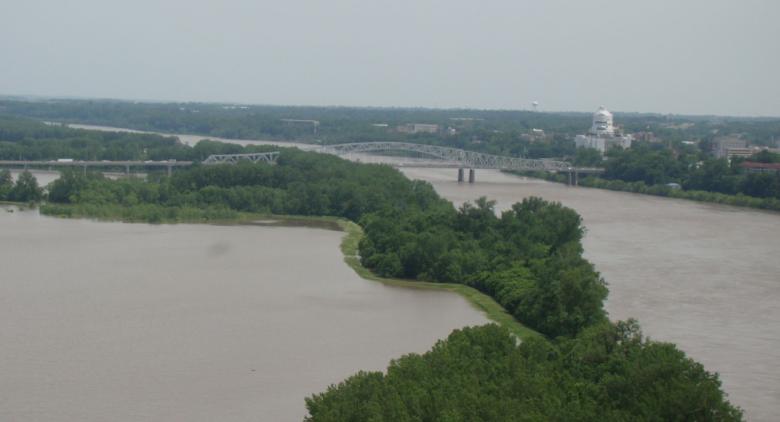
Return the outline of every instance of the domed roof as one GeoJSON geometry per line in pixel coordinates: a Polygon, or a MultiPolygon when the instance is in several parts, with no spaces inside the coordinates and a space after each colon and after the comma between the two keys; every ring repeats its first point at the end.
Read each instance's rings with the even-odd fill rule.
{"type": "Polygon", "coordinates": [[[598,110],[594,114],[594,116],[612,116],[612,112],[611,114],[604,106],[600,106],[598,110]]]}

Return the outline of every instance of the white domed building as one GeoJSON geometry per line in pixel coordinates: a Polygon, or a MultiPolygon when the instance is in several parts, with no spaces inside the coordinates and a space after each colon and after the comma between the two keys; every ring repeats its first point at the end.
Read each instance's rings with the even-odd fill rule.
{"type": "Polygon", "coordinates": [[[593,114],[593,123],[589,134],[602,136],[605,135],[609,136],[614,135],[614,130],[613,117],[612,113],[607,110],[604,106],[601,106],[598,111],[593,114]]]}
{"type": "Polygon", "coordinates": [[[616,132],[614,125],[612,113],[607,110],[603,105],[593,115],[592,125],[587,135],[577,135],[575,138],[575,144],[577,148],[591,148],[599,150],[602,154],[612,147],[630,148],[634,137],[627,135],[623,135],[616,132]]]}

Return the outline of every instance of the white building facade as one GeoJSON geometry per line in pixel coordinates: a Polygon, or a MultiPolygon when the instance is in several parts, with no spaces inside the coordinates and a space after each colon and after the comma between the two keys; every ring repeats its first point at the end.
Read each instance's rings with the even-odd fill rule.
{"type": "Polygon", "coordinates": [[[592,126],[586,135],[577,135],[575,138],[575,144],[577,148],[589,148],[596,149],[603,154],[609,149],[615,147],[626,148],[630,148],[634,137],[628,135],[624,135],[617,133],[614,126],[613,115],[603,106],[593,114],[592,126]]]}

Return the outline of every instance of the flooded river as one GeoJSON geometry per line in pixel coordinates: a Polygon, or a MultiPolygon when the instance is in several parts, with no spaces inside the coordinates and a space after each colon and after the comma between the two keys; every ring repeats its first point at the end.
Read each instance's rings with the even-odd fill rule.
{"type": "MultiPolygon", "coordinates": [[[[606,305],[612,319],[638,318],[646,335],[656,340],[673,342],[711,371],[718,371],[731,401],[745,409],[748,420],[774,421],[780,413],[780,295],[780,214],[740,208],[595,189],[571,187],[484,170],[477,170],[477,184],[456,183],[456,169],[403,168],[408,177],[430,181],[441,195],[457,204],[483,196],[496,200],[498,209],[505,209],[527,196],[540,196],[573,208],[582,215],[587,231],[584,241],[585,256],[594,263],[609,284],[610,296],[606,305]]],[[[300,397],[359,368],[380,369],[388,359],[409,351],[424,351],[436,337],[443,337],[450,328],[484,320],[458,298],[440,294],[391,289],[359,280],[341,263],[336,246],[339,234],[329,233],[331,244],[326,248],[331,260],[316,269],[301,268],[290,271],[305,271],[304,279],[320,284],[322,275],[341,280],[334,285],[347,289],[367,290],[366,297],[400,309],[382,309],[423,332],[411,343],[397,343],[397,339],[408,340],[401,327],[380,346],[372,336],[370,342],[353,326],[354,336],[342,331],[338,341],[354,352],[356,342],[366,348],[365,363],[347,358],[316,382],[310,383],[307,391],[290,398],[289,406],[300,410],[300,397]],[[440,302],[455,309],[456,318],[443,321],[409,318],[409,312],[430,312],[441,316],[427,301],[440,302]],[[412,323],[424,320],[424,327],[412,323]]],[[[245,246],[264,252],[266,230],[183,226],[179,228],[137,225],[133,230],[170,233],[208,231],[207,237],[193,237],[191,242],[211,244],[211,236],[234,231],[255,233],[245,246]]],[[[288,253],[310,249],[308,235],[290,240],[288,253]]],[[[60,222],[34,217],[35,224],[80,224],[127,229],[127,225],[60,222]]],[[[254,265],[250,268],[229,268],[224,270],[238,278],[245,271],[255,271],[266,265],[254,265]]],[[[326,326],[344,324],[323,310],[319,316],[326,326]]],[[[164,257],[168,249],[162,241],[152,249],[164,257]]],[[[197,142],[202,136],[179,135],[187,144],[197,142]]],[[[359,161],[386,161],[394,159],[356,156],[359,161]]],[[[67,281],[81,278],[51,269],[67,281]]],[[[124,241],[117,241],[114,252],[122,256],[124,241]]],[[[364,321],[369,312],[356,312],[356,320],[364,321]]],[[[335,298],[333,314],[343,316],[335,298]]],[[[293,371],[300,371],[302,365],[285,363],[293,371]]],[[[245,280],[248,289],[259,289],[254,282],[245,280]]],[[[143,248],[137,244],[130,254],[140,254],[143,248]]],[[[245,405],[255,410],[257,406],[247,397],[245,405]]],[[[9,326],[8,317],[0,313],[1,323],[9,326]]],[[[365,324],[364,331],[373,333],[372,324],[365,324]]],[[[149,267],[154,275],[160,262],[149,267]]],[[[306,336],[320,336],[319,328],[306,336]]],[[[310,229],[288,229],[300,234],[310,229]]],[[[147,393],[147,404],[157,396],[147,393]]],[[[86,312],[73,305],[71,312],[86,312]]],[[[332,355],[315,351],[310,356],[332,355]]],[[[254,399],[264,396],[253,389],[254,399]]],[[[36,255],[39,250],[31,248],[26,251],[36,255]]],[[[51,278],[45,284],[24,283],[48,287],[51,278]]],[[[265,254],[257,254],[250,259],[261,259],[265,254]]],[[[205,384],[199,394],[207,396],[205,384]]],[[[196,368],[191,361],[182,366],[196,368]]],[[[85,286],[82,293],[93,296],[85,286]]],[[[182,257],[181,267],[190,262],[182,257]]],[[[1,247],[14,249],[4,241],[1,247]]],[[[213,348],[220,346],[204,339],[213,348]]],[[[6,217],[0,223],[20,216],[6,217]]],[[[35,262],[47,262],[42,256],[35,262]]],[[[138,300],[145,296],[136,291],[138,300]]],[[[275,276],[258,276],[266,280],[275,276]]],[[[317,236],[328,236],[317,230],[317,236]]],[[[337,292],[322,288],[328,294],[337,292]]],[[[193,276],[188,270],[184,278],[193,276]]]]}
{"type": "Polygon", "coordinates": [[[424,352],[455,328],[485,323],[486,318],[455,293],[390,287],[360,278],[344,263],[339,245],[343,232],[301,227],[124,224],[50,218],[4,206],[0,208],[0,340],[0,421],[300,421],[305,414],[304,398],[360,370],[383,370],[390,360],[410,352],[424,352]]]}
{"type": "Polygon", "coordinates": [[[220,142],[236,144],[244,146],[251,145],[278,145],[288,147],[294,147],[305,150],[312,150],[320,147],[315,144],[311,144],[296,142],[283,141],[261,140],[231,139],[217,137],[204,135],[180,134],[170,134],[144,131],[95,125],[73,124],[68,124],[69,127],[77,129],[83,129],[103,131],[115,131],[135,133],[150,133],[165,136],[173,136],[178,137],[181,142],[187,145],[193,146],[202,140],[208,140],[220,142]]]}
{"type": "Polygon", "coordinates": [[[732,402],[744,408],[748,420],[775,421],[780,413],[780,267],[780,214],[739,208],[602,190],[573,187],[503,174],[496,171],[477,170],[477,184],[456,183],[456,169],[421,169],[405,168],[404,173],[409,177],[430,181],[441,195],[457,204],[483,196],[496,200],[498,209],[504,209],[528,196],[538,196],[563,203],[582,214],[587,231],[584,241],[585,254],[595,265],[609,284],[610,292],[607,308],[612,319],[638,318],[645,334],[656,340],[673,342],[708,369],[719,373],[732,402]]]}

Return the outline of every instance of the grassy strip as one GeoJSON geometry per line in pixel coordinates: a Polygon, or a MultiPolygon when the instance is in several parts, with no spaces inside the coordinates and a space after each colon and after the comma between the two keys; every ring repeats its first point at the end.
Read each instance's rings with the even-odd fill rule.
{"type": "Polygon", "coordinates": [[[524,339],[542,335],[537,332],[521,324],[499,304],[489,296],[473,288],[463,284],[414,281],[379,277],[361,264],[358,255],[358,244],[363,235],[363,230],[359,225],[347,220],[339,219],[339,224],[346,233],[341,244],[341,248],[346,263],[362,278],[380,282],[387,285],[409,288],[418,288],[450,291],[461,295],[473,306],[483,311],[489,319],[506,328],[520,339],[524,339]]]}
{"type": "Polygon", "coordinates": [[[15,206],[20,209],[28,209],[35,208],[36,204],[35,202],[24,202],[4,201],[0,201],[0,205],[9,206],[15,206]]]}
{"type": "Polygon", "coordinates": [[[363,229],[355,223],[342,218],[322,216],[300,216],[247,213],[222,210],[168,210],[144,207],[135,211],[131,207],[113,206],[87,207],[75,205],[60,205],[42,204],[40,213],[67,218],[90,218],[102,221],[138,222],[171,224],[180,223],[205,223],[219,225],[229,225],[246,224],[268,226],[304,226],[345,231],[340,247],[345,261],[362,279],[381,282],[386,285],[408,288],[440,290],[453,292],[461,295],[473,306],[483,311],[490,320],[504,327],[521,339],[542,335],[519,323],[488,295],[466,285],[453,283],[439,283],[383,278],[376,275],[362,265],[358,255],[358,245],[363,236],[363,229]]]}

